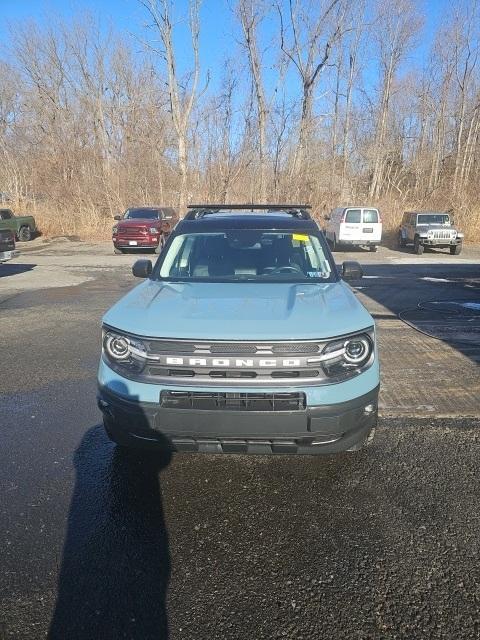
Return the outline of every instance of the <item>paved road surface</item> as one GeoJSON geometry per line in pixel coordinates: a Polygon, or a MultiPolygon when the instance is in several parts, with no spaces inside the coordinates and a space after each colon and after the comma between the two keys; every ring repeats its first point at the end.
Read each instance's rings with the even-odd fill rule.
{"type": "Polygon", "coordinates": [[[480,251],[471,249],[459,258],[426,254],[421,258],[384,250],[376,254],[337,254],[337,259],[360,257],[368,277],[359,283],[358,294],[377,317],[384,373],[383,416],[374,446],[358,454],[324,458],[179,456],[169,459],[121,455],[103,435],[94,401],[100,318],[104,310],[134,283],[128,272],[133,256],[110,256],[108,246],[60,242],[28,247],[16,261],[0,267],[0,330],[3,334],[0,456],[0,638],[36,639],[47,637],[64,640],[193,638],[206,639],[476,638],[479,634],[480,571],[479,567],[480,481],[478,472],[480,412],[478,408],[479,377],[475,306],[465,313],[444,312],[442,323],[422,310],[406,317],[425,331],[437,333],[443,340],[426,337],[398,320],[396,314],[429,300],[479,301],[480,251]],[[462,343],[453,343],[445,325],[458,328],[462,343]]]}

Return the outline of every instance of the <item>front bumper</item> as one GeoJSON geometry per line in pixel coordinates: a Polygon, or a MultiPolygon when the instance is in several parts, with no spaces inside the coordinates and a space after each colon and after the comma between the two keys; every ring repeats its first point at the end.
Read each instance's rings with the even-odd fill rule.
{"type": "Polygon", "coordinates": [[[139,238],[120,238],[112,239],[115,248],[129,249],[142,248],[150,248],[152,249],[157,247],[159,243],[159,238],[154,238],[143,237],[139,238]],[[131,244],[132,241],[135,244],[131,244]]]}
{"type": "Polygon", "coordinates": [[[125,445],[146,448],[169,448],[174,451],[215,453],[294,454],[320,454],[335,453],[360,447],[376,424],[379,386],[369,392],[351,400],[343,402],[318,406],[308,406],[302,411],[243,411],[221,410],[166,409],[155,403],[142,402],[120,396],[105,387],[99,387],[98,405],[115,440],[125,445]]]}
{"type": "Polygon", "coordinates": [[[420,238],[420,244],[427,246],[440,247],[438,248],[454,246],[462,244],[463,238],[449,239],[424,238],[423,238],[420,238]]]}
{"type": "Polygon", "coordinates": [[[5,262],[17,256],[21,253],[17,250],[11,250],[1,251],[0,249],[0,263],[5,262]]]}
{"type": "Polygon", "coordinates": [[[381,240],[377,239],[371,239],[373,240],[367,239],[362,240],[360,239],[349,239],[339,238],[338,243],[342,245],[361,246],[378,246],[381,244],[381,240]]]}

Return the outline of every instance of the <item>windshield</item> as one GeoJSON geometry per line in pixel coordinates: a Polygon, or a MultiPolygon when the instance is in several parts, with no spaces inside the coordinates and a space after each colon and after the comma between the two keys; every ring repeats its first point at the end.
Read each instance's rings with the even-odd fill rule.
{"type": "Polygon", "coordinates": [[[159,219],[159,211],[157,210],[137,208],[135,209],[131,209],[127,210],[125,214],[124,219],[159,219]]]}
{"type": "Polygon", "coordinates": [[[441,224],[450,224],[449,214],[422,214],[418,216],[417,225],[441,224]]]}
{"type": "Polygon", "coordinates": [[[156,275],[161,279],[188,281],[224,281],[309,282],[335,280],[336,276],[333,265],[323,248],[322,242],[318,236],[305,233],[272,232],[252,229],[221,232],[182,234],[174,237],[159,265],[156,275]]]}

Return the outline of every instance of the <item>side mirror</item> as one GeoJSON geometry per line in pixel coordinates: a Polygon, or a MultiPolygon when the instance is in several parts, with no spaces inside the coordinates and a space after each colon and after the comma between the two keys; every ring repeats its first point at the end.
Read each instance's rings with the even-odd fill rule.
{"type": "Polygon", "coordinates": [[[330,216],[326,215],[323,216],[323,217],[325,221],[329,221],[330,220],[330,216]]]}
{"type": "Polygon", "coordinates": [[[358,262],[354,261],[345,261],[342,265],[342,278],[345,280],[352,280],[361,279],[363,276],[363,270],[361,266],[358,262]]]}
{"type": "Polygon", "coordinates": [[[114,218],[114,220],[121,220],[122,218],[123,217],[119,215],[115,215],[114,218]]]}
{"type": "Polygon", "coordinates": [[[152,272],[152,261],[145,259],[140,259],[135,262],[132,268],[132,272],[135,277],[144,278],[149,278],[152,272]]]}

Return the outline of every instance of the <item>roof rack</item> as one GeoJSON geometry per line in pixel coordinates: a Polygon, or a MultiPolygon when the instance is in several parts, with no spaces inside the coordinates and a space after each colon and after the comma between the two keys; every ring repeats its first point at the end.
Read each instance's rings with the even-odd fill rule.
{"type": "Polygon", "coordinates": [[[304,219],[312,219],[307,210],[312,206],[305,204],[261,204],[247,203],[245,204],[196,204],[188,205],[189,212],[186,214],[185,219],[190,220],[201,218],[207,215],[213,214],[219,211],[239,210],[250,211],[266,211],[267,213],[277,211],[281,211],[293,216],[304,219]]]}

